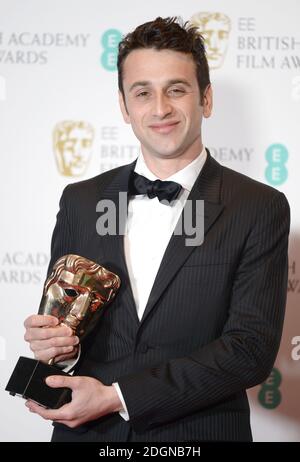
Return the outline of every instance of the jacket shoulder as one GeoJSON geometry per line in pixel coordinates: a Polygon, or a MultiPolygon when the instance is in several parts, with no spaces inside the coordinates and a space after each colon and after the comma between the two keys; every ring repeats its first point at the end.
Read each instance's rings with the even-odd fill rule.
{"type": "Polygon", "coordinates": [[[69,192],[78,194],[79,193],[84,193],[85,191],[90,192],[94,190],[100,191],[100,190],[105,188],[106,185],[110,183],[113,179],[125,166],[120,166],[102,173],[94,177],[67,185],[65,189],[69,192]]]}
{"type": "Polygon", "coordinates": [[[244,174],[238,172],[222,165],[222,193],[224,200],[228,199],[239,198],[244,201],[258,201],[262,203],[265,203],[280,197],[285,198],[284,194],[273,187],[252,178],[244,174]]]}
{"type": "Polygon", "coordinates": [[[132,164],[123,165],[102,173],[96,176],[89,179],[70,184],[66,186],[61,197],[69,203],[75,201],[79,204],[80,203],[86,204],[95,198],[99,198],[112,181],[113,182],[115,177],[119,176],[123,171],[125,169],[130,170],[132,164]]]}

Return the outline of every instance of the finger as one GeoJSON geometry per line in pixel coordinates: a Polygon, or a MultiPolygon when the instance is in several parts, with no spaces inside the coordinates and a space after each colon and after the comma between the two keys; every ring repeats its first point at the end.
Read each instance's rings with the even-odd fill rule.
{"type": "Polygon", "coordinates": [[[60,363],[60,362],[73,359],[74,360],[74,364],[72,365],[75,365],[77,361],[78,353],[78,348],[76,345],[73,352],[66,354],[60,354],[55,356],[55,363],[60,363]]]}
{"type": "Polygon", "coordinates": [[[34,402],[29,400],[25,404],[28,409],[32,412],[37,414],[47,420],[69,420],[70,414],[68,410],[70,405],[71,404],[67,404],[58,409],[46,409],[43,407],[34,402]]]}
{"type": "Polygon", "coordinates": [[[30,347],[33,352],[44,350],[55,347],[61,347],[74,346],[78,344],[79,344],[79,338],[76,336],[72,336],[70,337],[53,337],[48,340],[32,340],[30,344],[30,347]]]}
{"type": "Polygon", "coordinates": [[[24,325],[26,328],[35,327],[51,326],[55,326],[59,323],[58,318],[55,317],[50,315],[31,315],[24,321],[24,325]]]}
{"type": "Polygon", "coordinates": [[[35,359],[36,359],[43,362],[47,362],[51,359],[54,358],[56,363],[57,361],[59,356],[73,353],[74,357],[76,353],[75,350],[76,346],[68,346],[66,347],[55,347],[44,350],[34,352],[35,359]]]}
{"type": "Polygon", "coordinates": [[[70,428],[75,428],[81,424],[82,422],[79,420],[56,420],[57,423],[60,423],[65,425],[69,427],[70,428]]]}
{"type": "Polygon", "coordinates": [[[77,388],[80,380],[80,378],[78,377],[62,376],[56,375],[51,375],[46,378],[46,383],[49,387],[56,388],[61,388],[65,387],[69,388],[73,390],[77,388]]]}
{"type": "Polygon", "coordinates": [[[66,326],[57,326],[57,327],[50,328],[52,327],[42,328],[27,328],[24,337],[25,341],[40,340],[45,340],[54,337],[62,337],[69,336],[73,335],[73,332],[71,328],[66,326]]]}

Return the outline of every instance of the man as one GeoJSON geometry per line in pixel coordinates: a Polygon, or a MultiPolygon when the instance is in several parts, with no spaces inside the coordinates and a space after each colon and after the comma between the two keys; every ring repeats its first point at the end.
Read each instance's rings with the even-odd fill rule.
{"type": "MultiPolygon", "coordinates": [[[[57,410],[46,410],[31,402],[26,403],[30,410],[55,423],[53,441],[248,441],[252,439],[246,389],[264,381],[271,371],[280,343],[286,297],[289,206],[282,193],[218,164],[203,147],[200,127],[202,118],[211,116],[212,93],[203,43],[195,31],[179,24],[176,19],[158,19],[140,26],[120,42],[118,62],[120,105],[125,121],[130,124],[141,144],[142,153],[136,162],[107,172],[92,179],[68,186],[63,193],[52,242],[52,256],[49,268],[64,254],[74,253],[98,262],[121,277],[121,288],[113,304],[105,310],[98,328],[82,343],[80,358],[75,367],[75,377],[53,377],[46,382],[53,387],[67,386],[73,390],[72,402],[57,410]],[[111,199],[119,212],[118,196],[120,191],[129,193],[126,235],[101,235],[96,230],[97,215],[96,206],[99,201],[111,199]],[[188,233],[183,229],[182,235],[173,233],[176,223],[189,203],[193,212],[192,221],[197,223],[197,202],[204,201],[204,243],[187,246],[188,233]],[[159,199],[172,189],[177,199],[168,205],[159,199]]],[[[57,361],[76,357],[78,339],[65,327],[56,327],[57,319],[34,315],[25,320],[26,337],[36,358],[46,361],[55,356],[57,361]]]]}

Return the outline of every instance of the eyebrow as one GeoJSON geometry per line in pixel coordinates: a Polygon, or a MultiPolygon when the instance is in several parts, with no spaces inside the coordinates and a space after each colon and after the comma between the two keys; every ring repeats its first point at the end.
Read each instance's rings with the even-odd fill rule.
{"type": "MultiPolygon", "coordinates": [[[[183,84],[189,87],[191,87],[191,85],[187,80],[183,79],[171,79],[167,81],[166,86],[168,86],[176,84],[183,84]]],[[[137,81],[132,84],[129,89],[129,92],[131,92],[134,88],[142,86],[151,86],[151,81],[137,81]]]]}

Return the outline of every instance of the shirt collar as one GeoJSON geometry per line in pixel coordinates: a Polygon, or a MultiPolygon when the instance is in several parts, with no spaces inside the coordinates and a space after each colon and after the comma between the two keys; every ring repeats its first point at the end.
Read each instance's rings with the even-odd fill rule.
{"type": "MultiPolygon", "coordinates": [[[[169,177],[164,179],[166,181],[174,181],[178,183],[186,190],[190,192],[206,161],[207,155],[204,146],[202,152],[190,163],[185,167],[169,177]]],[[[138,157],[134,171],[152,181],[158,179],[149,169],[146,164],[142,152],[138,157]]]]}

